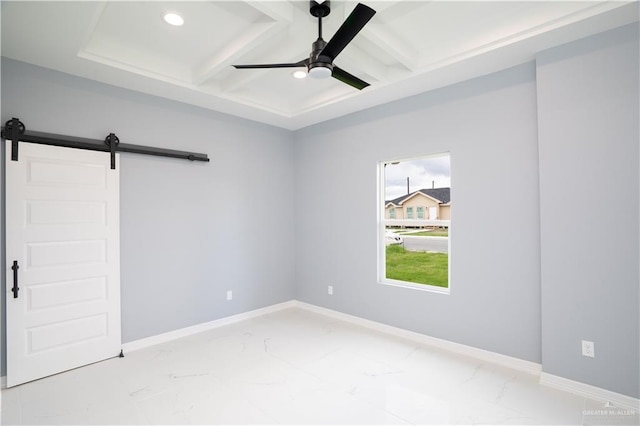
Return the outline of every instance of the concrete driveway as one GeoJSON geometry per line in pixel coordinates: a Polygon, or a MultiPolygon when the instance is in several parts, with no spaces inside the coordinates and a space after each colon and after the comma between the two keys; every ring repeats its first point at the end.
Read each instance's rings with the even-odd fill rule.
{"type": "Polygon", "coordinates": [[[418,236],[402,235],[404,242],[404,248],[411,251],[422,251],[448,253],[448,249],[449,241],[448,237],[430,237],[418,236]]]}

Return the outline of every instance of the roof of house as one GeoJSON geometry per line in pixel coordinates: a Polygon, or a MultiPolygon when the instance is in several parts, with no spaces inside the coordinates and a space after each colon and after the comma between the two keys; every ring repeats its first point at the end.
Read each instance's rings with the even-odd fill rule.
{"type": "Polygon", "coordinates": [[[433,188],[429,189],[421,189],[413,192],[391,200],[387,200],[385,204],[391,203],[395,205],[400,205],[407,199],[411,197],[417,193],[421,193],[437,200],[444,204],[449,203],[450,201],[450,188],[433,188]]]}

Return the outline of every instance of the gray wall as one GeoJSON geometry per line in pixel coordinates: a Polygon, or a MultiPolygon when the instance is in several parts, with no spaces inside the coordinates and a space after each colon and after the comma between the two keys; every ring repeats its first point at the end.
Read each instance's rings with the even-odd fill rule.
{"type": "Polygon", "coordinates": [[[100,139],[114,131],[122,142],[207,153],[213,161],[202,163],[121,153],[121,276],[123,341],[127,342],[293,299],[294,256],[293,245],[293,135],[288,131],[74,77],[2,58],[2,123],[14,116],[20,118],[30,130],[100,139]],[[233,290],[234,301],[226,301],[226,290],[233,290]]]}
{"type": "Polygon", "coordinates": [[[344,117],[296,132],[295,156],[296,178],[296,299],[452,341],[543,364],[543,371],[638,398],[639,394],[639,242],[638,25],[634,24],[539,54],[539,61],[344,117]],[[376,164],[380,161],[441,152],[451,152],[452,176],[451,295],[444,295],[378,284],[376,274],[376,164]],[[596,359],[581,357],[581,339],[595,341],[596,359]],[[491,203],[500,206],[500,214],[492,214],[491,203]],[[334,285],[334,296],[327,295],[327,285],[334,285]]]}
{"type": "Polygon", "coordinates": [[[640,353],[639,282],[639,140],[638,27],[634,25],[541,53],[537,61],[540,168],[542,284],[542,358],[544,371],[639,398],[640,353]],[[582,339],[595,342],[595,359],[585,358],[580,355],[582,339]]]}
{"type": "Polygon", "coordinates": [[[296,133],[295,155],[296,177],[296,299],[421,333],[535,362],[540,362],[540,309],[538,176],[535,65],[528,63],[508,70],[396,102],[304,129],[296,133]],[[377,284],[377,162],[450,151],[452,181],[451,278],[449,295],[377,284]],[[334,296],[327,295],[327,285],[334,285],[334,296]]]}

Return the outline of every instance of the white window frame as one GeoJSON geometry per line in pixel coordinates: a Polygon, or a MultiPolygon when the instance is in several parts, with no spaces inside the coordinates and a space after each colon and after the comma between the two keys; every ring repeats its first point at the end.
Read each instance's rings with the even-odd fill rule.
{"type": "Polygon", "coordinates": [[[452,264],[451,245],[451,238],[452,234],[451,225],[451,220],[446,221],[440,220],[412,220],[416,225],[447,226],[449,231],[448,250],[448,288],[427,284],[420,284],[404,281],[386,278],[386,247],[385,236],[386,226],[398,221],[393,219],[386,219],[385,212],[385,166],[389,164],[445,155],[448,155],[451,162],[451,156],[450,152],[443,152],[437,154],[411,157],[402,159],[386,160],[378,163],[378,200],[377,219],[378,227],[378,256],[377,260],[378,272],[378,284],[387,285],[424,291],[439,294],[450,295],[452,286],[451,275],[452,264]]]}

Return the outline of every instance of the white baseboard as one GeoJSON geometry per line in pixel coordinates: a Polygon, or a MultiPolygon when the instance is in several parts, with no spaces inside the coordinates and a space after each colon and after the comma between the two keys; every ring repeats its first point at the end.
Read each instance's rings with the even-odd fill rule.
{"type": "MultiPolygon", "coordinates": [[[[539,376],[541,384],[588,398],[605,402],[610,402],[618,407],[636,411],[640,411],[640,399],[631,397],[579,382],[542,372],[542,368],[540,364],[457,343],[406,330],[299,301],[292,300],[286,302],[212,321],[126,343],[121,346],[125,352],[133,351],[242,321],[293,307],[302,309],[362,326],[366,328],[404,338],[412,341],[513,369],[528,374],[539,376]]],[[[2,377],[0,383],[2,387],[6,387],[6,377],[2,377]]]]}
{"type": "Polygon", "coordinates": [[[122,344],[122,348],[125,353],[148,347],[217,328],[288,308],[295,307],[348,322],[381,332],[404,338],[418,343],[427,345],[488,362],[494,363],[532,375],[539,375],[541,371],[540,364],[492,352],[402,329],[314,305],[292,300],[286,302],[200,324],[122,344]]]}
{"type": "Polygon", "coordinates": [[[401,337],[420,343],[495,364],[540,377],[540,384],[554,388],[598,401],[609,402],[618,407],[635,411],[640,411],[640,400],[635,398],[624,395],[590,385],[542,372],[542,366],[536,363],[449,341],[410,331],[354,316],[303,302],[295,301],[295,306],[313,312],[362,326],[367,328],[401,337]]]}
{"type": "Polygon", "coordinates": [[[6,376],[1,376],[0,379],[0,388],[5,389],[7,386],[6,376]]]}
{"type": "Polygon", "coordinates": [[[288,301],[282,303],[238,314],[204,323],[199,324],[149,337],[129,342],[122,344],[122,348],[125,353],[141,349],[180,338],[185,337],[227,325],[254,318],[267,314],[295,306],[295,301],[288,301]]]}
{"type": "Polygon", "coordinates": [[[640,399],[635,398],[597,387],[565,378],[542,372],[540,376],[540,383],[544,385],[581,396],[600,401],[612,403],[614,406],[635,411],[640,411],[640,399]]]}
{"type": "Polygon", "coordinates": [[[317,313],[328,316],[362,326],[370,329],[400,337],[423,344],[474,358],[479,360],[501,365],[525,373],[538,376],[541,371],[541,365],[536,363],[457,343],[406,330],[332,310],[302,302],[296,301],[295,306],[317,313]]]}

